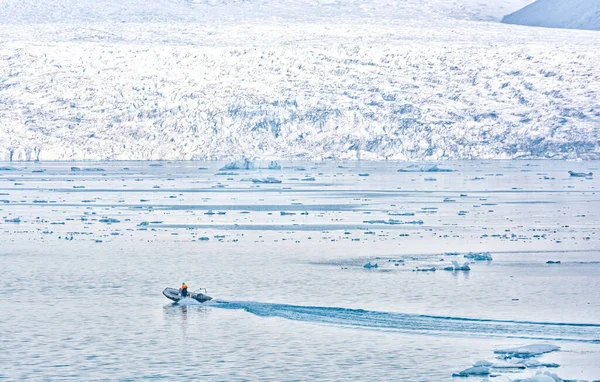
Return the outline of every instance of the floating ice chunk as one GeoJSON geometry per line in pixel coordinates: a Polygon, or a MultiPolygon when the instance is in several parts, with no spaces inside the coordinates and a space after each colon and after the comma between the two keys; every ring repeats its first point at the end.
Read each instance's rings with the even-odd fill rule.
{"type": "Polygon", "coordinates": [[[12,219],[5,219],[5,222],[8,223],[19,223],[21,222],[20,218],[14,218],[12,219]]]}
{"type": "Polygon", "coordinates": [[[563,379],[559,377],[558,376],[557,374],[546,371],[544,372],[538,372],[535,376],[525,379],[519,379],[512,381],[515,382],[563,382],[563,379]]]}
{"type": "Polygon", "coordinates": [[[302,179],[300,180],[302,181],[313,181],[317,180],[313,177],[306,177],[302,179]]]}
{"type": "MultiPolygon", "coordinates": [[[[465,264],[460,265],[456,260],[452,260],[453,268],[452,270],[455,271],[470,271],[470,263],[468,262],[463,263],[465,264]]],[[[448,270],[447,269],[448,267],[444,269],[448,270]]]]}
{"type": "Polygon", "coordinates": [[[232,162],[226,165],[219,169],[219,171],[236,170],[254,170],[255,166],[253,162],[246,158],[242,161],[238,161],[232,162]]]}
{"type": "Polygon", "coordinates": [[[488,252],[470,252],[466,254],[465,253],[464,257],[470,259],[472,259],[476,261],[491,261],[492,257],[490,253],[488,252]]]}
{"type": "Polygon", "coordinates": [[[436,270],[436,268],[435,267],[425,268],[418,268],[418,267],[413,270],[413,271],[420,272],[435,272],[436,270]]]}
{"type": "Polygon", "coordinates": [[[374,268],[378,268],[378,264],[377,263],[371,264],[373,263],[369,262],[363,266],[365,267],[363,268],[369,269],[374,268]]]}
{"type": "Polygon", "coordinates": [[[454,373],[453,372],[452,377],[460,377],[481,376],[485,376],[490,374],[490,368],[486,366],[473,366],[458,373],[454,373]]]}
{"type": "Polygon", "coordinates": [[[278,162],[274,161],[271,161],[268,167],[269,170],[281,170],[282,167],[281,166],[278,162]]]}
{"type": "Polygon", "coordinates": [[[370,175],[367,173],[359,173],[358,176],[363,177],[367,177],[370,175]]]}
{"type": "Polygon", "coordinates": [[[98,222],[107,223],[120,223],[120,220],[113,218],[103,218],[98,220],[100,221],[98,222]]]}
{"type": "Polygon", "coordinates": [[[273,177],[268,177],[266,178],[259,179],[257,178],[252,179],[253,184],[254,183],[273,184],[278,184],[283,182],[273,177]]]}
{"type": "Polygon", "coordinates": [[[571,171],[568,172],[571,177],[592,177],[593,175],[593,173],[592,172],[586,173],[579,173],[571,171]]]}
{"type": "Polygon", "coordinates": [[[561,365],[559,365],[555,363],[543,363],[536,359],[521,359],[515,364],[528,368],[536,368],[540,367],[553,368],[557,368],[561,365]]]}
{"type": "Polygon", "coordinates": [[[491,367],[493,364],[492,362],[483,360],[480,360],[473,364],[474,367],[481,366],[491,367]]]}
{"type": "Polygon", "coordinates": [[[549,264],[561,264],[561,261],[554,261],[550,260],[545,263],[549,264]]]}
{"type": "Polygon", "coordinates": [[[560,347],[554,345],[548,344],[533,344],[520,347],[504,349],[499,349],[494,351],[495,354],[499,354],[504,355],[505,358],[532,358],[543,354],[552,352],[560,350],[560,347]]]}
{"type": "Polygon", "coordinates": [[[422,166],[422,167],[415,165],[411,165],[403,169],[399,169],[398,172],[452,172],[453,170],[448,169],[440,168],[436,165],[429,167],[422,166]]]}

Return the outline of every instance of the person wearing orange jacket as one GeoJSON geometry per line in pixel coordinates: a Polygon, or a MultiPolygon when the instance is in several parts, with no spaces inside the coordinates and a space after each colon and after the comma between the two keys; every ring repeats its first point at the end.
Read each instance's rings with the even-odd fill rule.
{"type": "Polygon", "coordinates": [[[187,297],[188,295],[188,293],[187,286],[184,281],[180,289],[180,293],[182,297],[187,297]]]}

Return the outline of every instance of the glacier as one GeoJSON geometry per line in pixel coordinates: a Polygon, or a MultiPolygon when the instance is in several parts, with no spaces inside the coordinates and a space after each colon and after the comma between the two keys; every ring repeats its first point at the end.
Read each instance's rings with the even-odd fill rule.
{"type": "Polygon", "coordinates": [[[600,159],[600,43],[596,32],[530,28],[499,23],[503,16],[533,2],[527,0],[379,1],[244,1],[226,0],[204,1],[164,0],[121,2],[3,0],[0,9],[0,160],[156,160],[325,159],[406,160],[549,158],[554,159],[600,159]]]}

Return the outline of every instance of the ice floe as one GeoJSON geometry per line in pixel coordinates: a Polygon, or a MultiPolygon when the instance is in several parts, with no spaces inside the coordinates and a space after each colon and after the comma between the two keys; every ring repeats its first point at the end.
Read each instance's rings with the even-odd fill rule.
{"type": "Polygon", "coordinates": [[[579,173],[571,171],[568,172],[571,177],[583,177],[585,178],[594,176],[592,172],[586,173],[579,173]]]}
{"type": "Polygon", "coordinates": [[[458,373],[453,373],[452,376],[455,377],[460,377],[481,376],[486,376],[490,374],[490,368],[482,365],[483,366],[474,366],[466,369],[458,373]]]}
{"type": "Polygon", "coordinates": [[[559,346],[548,344],[533,344],[519,347],[503,349],[498,349],[494,351],[495,354],[499,354],[506,358],[531,358],[539,356],[543,354],[552,352],[560,350],[559,346]]]}
{"type": "Polygon", "coordinates": [[[470,252],[466,254],[465,253],[464,258],[471,259],[475,261],[491,261],[492,257],[490,253],[488,252],[470,252]]]}

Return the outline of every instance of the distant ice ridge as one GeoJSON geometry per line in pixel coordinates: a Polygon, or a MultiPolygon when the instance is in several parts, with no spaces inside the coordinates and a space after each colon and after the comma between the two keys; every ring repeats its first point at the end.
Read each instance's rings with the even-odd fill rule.
{"type": "Polygon", "coordinates": [[[534,3],[529,5],[522,9],[504,17],[502,22],[513,24],[546,27],[577,29],[600,30],[600,1],[596,0],[538,0],[534,3]]]}

